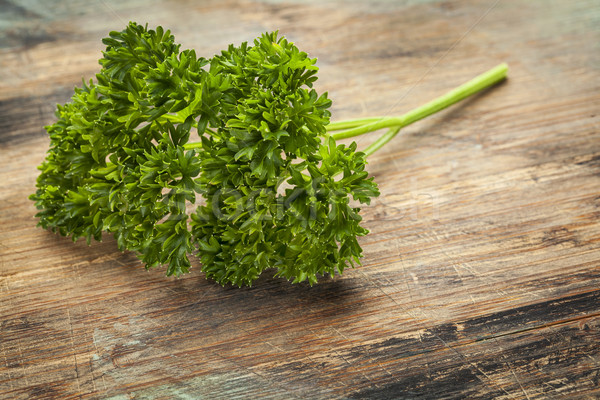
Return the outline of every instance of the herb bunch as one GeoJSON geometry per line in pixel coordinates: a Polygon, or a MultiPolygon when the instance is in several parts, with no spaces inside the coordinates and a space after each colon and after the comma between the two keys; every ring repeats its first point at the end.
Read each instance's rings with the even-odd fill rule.
{"type": "MultiPolygon", "coordinates": [[[[342,273],[345,267],[359,264],[363,252],[356,238],[369,232],[361,226],[360,208],[353,203],[367,204],[380,193],[365,169],[367,156],[392,138],[401,128],[473,93],[456,93],[441,107],[429,105],[420,114],[407,118],[373,118],[330,124],[330,99],[312,89],[318,68],[310,57],[277,33],[265,33],[250,44],[233,45],[210,59],[196,56],[194,50],[181,50],[171,34],[160,27],[153,30],[132,22],[121,32],[110,32],[96,78],[76,89],[71,101],[57,108],[58,121],[47,127],[51,145],[40,168],[36,193],[30,196],[38,209],[39,225],[73,239],[101,240],[103,232],[114,235],[120,249],[134,251],[148,268],[166,264],[166,275],[178,275],[190,271],[190,255],[198,253],[204,273],[221,284],[250,285],[267,268],[277,268],[277,275],[296,282],[316,283],[319,275],[342,273]],[[338,145],[335,140],[385,128],[392,128],[364,152],[357,151],[356,143],[338,145]],[[189,216],[187,210],[199,204],[189,216]],[[342,130],[333,135],[328,130],[342,130]]],[[[479,82],[479,90],[503,78],[506,68],[479,82]]]]}

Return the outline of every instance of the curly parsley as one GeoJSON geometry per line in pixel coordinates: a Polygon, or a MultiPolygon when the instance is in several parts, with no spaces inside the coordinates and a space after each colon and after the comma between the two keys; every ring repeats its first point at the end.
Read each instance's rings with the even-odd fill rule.
{"type": "Polygon", "coordinates": [[[366,205],[379,194],[376,184],[365,170],[366,157],[391,139],[402,128],[498,81],[507,74],[504,64],[454,91],[400,118],[370,118],[331,124],[327,94],[319,94],[311,87],[317,78],[316,61],[277,33],[265,33],[251,44],[234,45],[211,59],[196,56],[193,50],[181,50],[171,34],[160,27],[152,30],[132,22],[121,32],[112,32],[103,41],[106,46],[96,79],[76,89],[70,103],[58,106],[56,123],[46,127],[51,144],[37,180],[37,192],[31,196],[39,210],[39,225],[73,239],[100,240],[104,231],[114,235],[120,249],[134,251],[148,268],[166,264],[168,275],[179,275],[190,270],[190,254],[198,253],[204,273],[221,284],[249,285],[267,268],[277,268],[277,275],[296,282],[316,283],[319,275],[342,273],[345,267],[359,264],[363,252],[356,238],[369,232],[361,226],[360,208],[351,205],[351,200],[366,205]],[[363,152],[358,152],[356,144],[338,145],[334,139],[350,137],[387,127],[392,129],[363,152]],[[201,197],[203,201],[190,216],[187,211],[201,197]]]}

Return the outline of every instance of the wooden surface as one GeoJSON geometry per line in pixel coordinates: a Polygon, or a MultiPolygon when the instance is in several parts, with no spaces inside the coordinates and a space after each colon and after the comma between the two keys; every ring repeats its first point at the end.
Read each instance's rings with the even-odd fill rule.
{"type": "MultiPolygon", "coordinates": [[[[424,1],[180,1],[104,0],[50,1],[0,0],[0,305],[0,399],[229,399],[233,398],[492,399],[600,398],[600,5],[599,1],[424,1]],[[49,141],[42,126],[52,122],[55,103],[68,101],[73,87],[97,72],[102,39],[109,30],[121,30],[129,20],[170,27],[180,44],[208,57],[228,44],[251,40],[262,32],[277,29],[320,61],[319,91],[330,91],[335,119],[403,113],[505,60],[510,66],[509,81],[411,127],[370,159],[369,169],[380,184],[382,197],[361,212],[371,233],[360,240],[365,250],[364,266],[313,286],[294,285],[265,273],[252,288],[223,288],[205,279],[198,267],[181,279],[166,278],[161,268],[146,272],[133,254],[119,252],[113,239],[87,246],[36,228],[35,209],[28,199],[49,141]]],[[[374,134],[358,139],[361,148],[373,140],[374,134]]]]}

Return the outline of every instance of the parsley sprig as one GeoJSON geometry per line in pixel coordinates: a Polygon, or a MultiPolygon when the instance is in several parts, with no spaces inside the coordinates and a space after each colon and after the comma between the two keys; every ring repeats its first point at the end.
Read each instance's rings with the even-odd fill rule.
{"type": "Polygon", "coordinates": [[[198,253],[205,275],[222,284],[249,285],[267,268],[277,268],[277,275],[296,282],[316,283],[319,275],[342,273],[345,267],[359,264],[363,252],[356,238],[369,232],[361,225],[358,203],[367,204],[380,193],[365,169],[367,155],[382,147],[404,127],[505,78],[507,65],[501,65],[434,101],[401,117],[372,118],[330,123],[330,99],[312,89],[318,69],[314,60],[276,32],[263,34],[251,44],[232,45],[211,59],[196,56],[194,50],[181,50],[171,33],[158,26],[155,30],[131,22],[123,32],[113,32],[102,41],[106,46],[97,78],[76,89],[71,101],[57,108],[58,121],[47,127],[51,145],[40,168],[36,193],[30,196],[38,208],[39,225],[73,239],[100,240],[104,231],[114,235],[120,249],[134,251],[148,268],[166,264],[168,275],[179,275],[190,270],[190,254],[198,253]],[[357,151],[356,143],[337,145],[336,141],[384,128],[391,128],[363,152],[357,151]]]}

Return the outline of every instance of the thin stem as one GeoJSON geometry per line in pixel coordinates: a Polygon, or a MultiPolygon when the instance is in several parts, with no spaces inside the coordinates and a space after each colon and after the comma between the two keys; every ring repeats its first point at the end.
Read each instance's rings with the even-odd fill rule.
{"type": "Polygon", "coordinates": [[[202,142],[194,142],[192,143],[185,143],[183,147],[184,147],[184,149],[188,150],[200,148],[202,147],[202,142]]]}
{"type": "MultiPolygon", "coordinates": [[[[503,63],[478,76],[464,84],[429,102],[399,117],[366,118],[362,121],[375,121],[365,123],[357,126],[361,120],[346,121],[334,124],[334,130],[339,129],[339,126],[353,126],[355,127],[330,135],[336,139],[341,139],[348,138],[385,128],[396,127],[400,129],[452,105],[480,91],[493,85],[506,78],[508,68],[507,64],[503,63]]],[[[378,144],[376,149],[379,148],[393,138],[397,132],[390,134],[391,131],[382,136],[379,140],[387,139],[382,144],[378,144]]]]}
{"type": "Polygon", "coordinates": [[[335,131],[348,129],[358,127],[370,123],[379,121],[383,117],[369,117],[365,118],[355,119],[341,121],[337,122],[333,122],[326,125],[326,131],[335,131]]]}
{"type": "MultiPolygon", "coordinates": [[[[202,148],[202,141],[198,142],[185,143],[183,146],[185,150],[197,149],[202,148]]],[[[213,130],[209,128],[206,128],[205,131],[210,133],[211,134],[215,134],[217,133],[213,130]]]]}
{"type": "Polygon", "coordinates": [[[366,148],[363,152],[368,156],[372,154],[379,149],[385,144],[391,140],[401,129],[401,125],[396,127],[390,128],[387,132],[366,148]]]}

